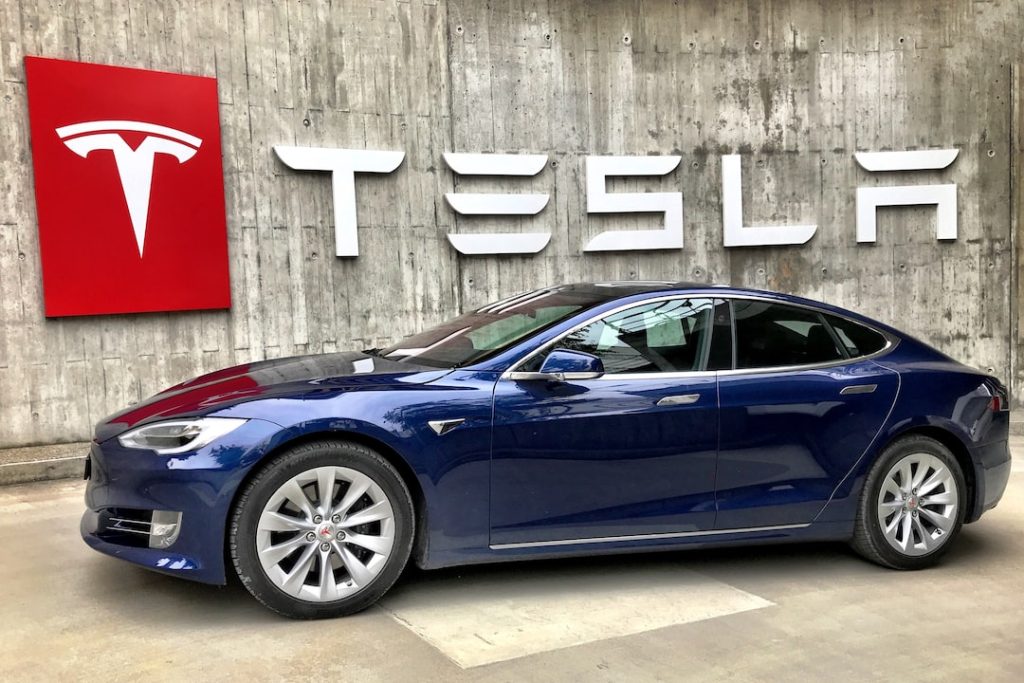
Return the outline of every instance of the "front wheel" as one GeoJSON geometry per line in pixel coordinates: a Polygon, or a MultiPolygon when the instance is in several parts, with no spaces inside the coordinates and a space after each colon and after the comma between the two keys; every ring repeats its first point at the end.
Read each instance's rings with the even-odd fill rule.
{"type": "Polygon", "coordinates": [[[397,580],[411,553],[415,517],[411,497],[396,469],[377,453],[361,445],[342,441],[319,441],[298,446],[276,458],[253,478],[240,496],[230,523],[229,548],[237,574],[250,593],[270,609],[292,618],[319,618],[341,616],[361,611],[378,600],[397,580]]]}
{"type": "Polygon", "coordinates": [[[953,454],[940,442],[924,436],[909,436],[893,443],[884,451],[869,472],[861,497],[852,545],[859,554],[878,564],[895,569],[919,569],[932,565],[946,552],[962,525],[966,500],[966,489],[962,469],[953,454]]]}

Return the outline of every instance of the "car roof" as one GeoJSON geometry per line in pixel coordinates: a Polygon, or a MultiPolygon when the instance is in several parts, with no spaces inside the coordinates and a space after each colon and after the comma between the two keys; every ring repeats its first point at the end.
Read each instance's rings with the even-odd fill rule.
{"type": "Polygon", "coordinates": [[[549,288],[556,291],[575,292],[592,296],[596,299],[608,301],[640,294],[665,292],[696,291],[714,291],[723,294],[744,294],[785,298],[801,301],[800,297],[770,291],[736,287],[721,284],[684,281],[605,281],[601,282],[588,282],[565,284],[549,288]]]}
{"type": "Polygon", "coordinates": [[[894,333],[898,331],[876,320],[850,310],[824,302],[786,293],[711,283],[702,283],[683,281],[606,281],[564,284],[549,289],[557,291],[571,291],[586,295],[603,304],[619,299],[643,294],[674,293],[691,291],[726,297],[731,296],[749,296],[781,302],[807,306],[851,318],[894,333]]]}

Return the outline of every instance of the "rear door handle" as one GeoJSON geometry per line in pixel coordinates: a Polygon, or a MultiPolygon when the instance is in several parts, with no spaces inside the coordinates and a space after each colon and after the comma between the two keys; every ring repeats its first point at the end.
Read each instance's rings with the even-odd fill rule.
{"type": "Polygon", "coordinates": [[[876,384],[866,384],[862,385],[850,385],[843,388],[840,393],[842,395],[867,394],[872,393],[876,390],[877,386],[876,384]]]}
{"type": "Polygon", "coordinates": [[[700,394],[695,393],[693,394],[688,394],[662,397],[657,403],[658,406],[689,405],[697,402],[700,398],[700,394]]]}

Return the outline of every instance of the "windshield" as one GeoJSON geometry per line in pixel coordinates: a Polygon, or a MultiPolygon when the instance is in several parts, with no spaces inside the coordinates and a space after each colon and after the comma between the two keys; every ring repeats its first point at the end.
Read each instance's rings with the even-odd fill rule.
{"type": "Polygon", "coordinates": [[[607,298],[592,292],[545,290],[536,290],[487,305],[408,338],[377,353],[389,359],[440,367],[457,367],[467,365],[504,350],[513,344],[607,298]]]}

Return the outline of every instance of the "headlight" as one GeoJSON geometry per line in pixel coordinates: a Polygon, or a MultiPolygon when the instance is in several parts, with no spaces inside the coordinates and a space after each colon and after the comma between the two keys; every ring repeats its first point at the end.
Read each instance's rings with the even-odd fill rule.
{"type": "Polygon", "coordinates": [[[127,432],[118,437],[120,444],[127,448],[152,450],[161,455],[169,455],[187,452],[200,448],[227,434],[245,423],[246,419],[207,417],[154,423],[127,432]]]}

